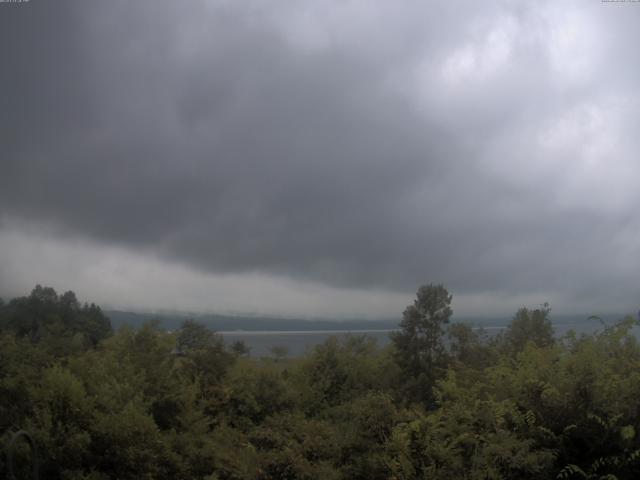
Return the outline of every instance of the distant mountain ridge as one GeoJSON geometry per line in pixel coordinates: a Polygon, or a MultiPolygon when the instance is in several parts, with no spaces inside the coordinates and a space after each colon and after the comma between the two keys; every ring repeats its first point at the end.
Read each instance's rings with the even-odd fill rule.
{"type": "MultiPolygon", "coordinates": [[[[392,330],[398,328],[400,321],[400,316],[396,319],[369,320],[361,319],[347,319],[343,320],[288,318],[261,316],[240,316],[216,314],[166,313],[135,312],[116,310],[105,310],[104,312],[110,319],[113,327],[117,328],[126,325],[136,328],[142,326],[145,322],[157,321],[162,328],[169,330],[177,330],[186,319],[193,319],[216,331],[350,331],[373,330],[392,330]]],[[[453,318],[453,322],[460,322],[486,328],[493,327],[501,328],[507,326],[513,317],[481,317],[475,318],[469,317],[453,318]]],[[[575,315],[552,315],[551,318],[554,325],[560,326],[584,324],[600,324],[598,319],[589,319],[589,315],[573,314],[575,315]]],[[[605,324],[611,324],[625,316],[621,314],[609,314],[598,315],[605,324]]]]}
{"type": "Polygon", "coordinates": [[[356,330],[385,330],[397,328],[399,320],[337,320],[315,319],[289,318],[258,316],[239,316],[215,314],[159,313],[143,313],[114,310],[104,311],[110,319],[114,328],[126,325],[137,327],[149,321],[158,321],[163,328],[170,330],[178,329],[184,320],[193,319],[216,331],[293,331],[356,330]]]}

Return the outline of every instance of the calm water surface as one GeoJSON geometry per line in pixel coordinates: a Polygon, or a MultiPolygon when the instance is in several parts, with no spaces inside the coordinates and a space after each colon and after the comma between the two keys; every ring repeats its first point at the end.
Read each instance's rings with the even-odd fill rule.
{"type": "MultiPolygon", "coordinates": [[[[312,348],[326,341],[329,337],[334,336],[342,339],[349,335],[358,336],[364,336],[374,339],[379,347],[386,346],[390,341],[389,334],[395,330],[353,330],[349,331],[341,330],[324,331],[227,331],[217,332],[223,335],[226,343],[231,343],[241,339],[250,349],[250,355],[256,357],[271,356],[273,347],[285,347],[290,357],[303,355],[312,348]]],[[[554,325],[556,336],[561,336],[574,329],[577,333],[590,333],[602,327],[599,323],[591,322],[584,322],[573,324],[558,324],[554,325]]],[[[504,326],[485,326],[484,330],[489,335],[493,335],[504,329],[504,326]]]]}

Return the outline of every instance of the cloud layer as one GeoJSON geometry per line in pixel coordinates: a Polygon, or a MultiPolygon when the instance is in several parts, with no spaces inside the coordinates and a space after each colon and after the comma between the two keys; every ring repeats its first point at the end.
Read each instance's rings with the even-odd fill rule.
{"type": "MultiPolygon", "coordinates": [[[[157,265],[179,265],[196,278],[263,278],[263,287],[277,281],[310,283],[335,291],[403,295],[425,282],[442,282],[464,298],[483,298],[486,306],[501,298],[557,297],[560,309],[574,310],[580,304],[630,310],[637,300],[636,274],[640,265],[640,228],[636,124],[640,119],[638,32],[634,5],[549,1],[526,6],[515,2],[402,2],[398,3],[277,1],[97,2],[31,0],[28,4],[0,4],[2,55],[0,230],[6,236],[24,235],[39,243],[81,241],[155,261],[157,265]]],[[[22,242],[6,242],[5,255],[12,258],[22,242]]],[[[0,286],[11,292],[16,283],[5,275],[0,286]]],[[[286,312],[287,293],[272,295],[286,312]]],[[[152,301],[132,288],[141,305],[152,301]]]]}

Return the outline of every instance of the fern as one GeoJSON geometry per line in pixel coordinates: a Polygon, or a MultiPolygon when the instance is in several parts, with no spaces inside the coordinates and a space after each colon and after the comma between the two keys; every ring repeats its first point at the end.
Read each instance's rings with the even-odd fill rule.
{"type": "Polygon", "coordinates": [[[585,479],[589,478],[587,474],[578,466],[573,464],[568,464],[560,471],[556,477],[558,479],[566,479],[570,478],[575,475],[579,475],[580,477],[585,479]]]}

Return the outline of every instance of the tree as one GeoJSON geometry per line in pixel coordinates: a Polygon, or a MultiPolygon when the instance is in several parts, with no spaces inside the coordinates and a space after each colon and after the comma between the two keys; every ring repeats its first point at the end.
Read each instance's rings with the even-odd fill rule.
{"type": "Polygon", "coordinates": [[[512,321],[505,331],[504,337],[505,347],[513,353],[523,350],[527,343],[531,342],[538,347],[545,347],[553,345],[554,341],[554,331],[549,317],[550,309],[548,303],[544,303],[540,308],[534,310],[530,310],[524,307],[518,310],[512,321]]]}
{"type": "MultiPolygon", "coordinates": [[[[109,337],[112,333],[112,328],[109,318],[105,316],[100,307],[92,303],[88,306],[85,304],[78,312],[78,318],[77,322],[81,322],[78,330],[85,334],[95,347],[99,341],[109,337]]],[[[74,292],[66,292],[72,294],[74,292]]]]}
{"type": "Polygon", "coordinates": [[[225,349],[224,341],[221,335],[215,333],[203,325],[192,320],[186,320],[180,329],[176,341],[176,352],[179,356],[184,357],[183,367],[190,378],[194,380],[199,379],[201,391],[203,397],[214,403],[218,388],[229,367],[234,363],[236,357],[225,349]]]}
{"type": "Polygon", "coordinates": [[[487,344],[486,339],[486,333],[482,328],[476,329],[467,324],[461,323],[452,323],[447,330],[448,342],[448,350],[452,360],[454,360],[459,364],[478,369],[484,368],[494,360],[491,350],[487,344]]]}
{"type": "Polygon", "coordinates": [[[63,344],[70,342],[75,337],[86,346],[95,346],[113,333],[110,321],[104,314],[100,308],[94,304],[81,306],[74,293],[70,290],[59,297],[53,288],[36,285],[29,296],[14,298],[2,310],[4,319],[0,319],[1,327],[11,331],[18,337],[29,338],[34,344],[42,341],[59,344],[52,349],[64,354],[65,348],[63,344]]]}
{"type": "Polygon", "coordinates": [[[446,365],[446,354],[442,339],[444,331],[443,326],[448,323],[452,314],[451,303],[452,297],[444,286],[428,284],[419,288],[413,305],[408,306],[403,313],[403,319],[400,324],[400,332],[392,334],[391,339],[396,348],[395,357],[397,362],[407,377],[410,392],[418,399],[428,402],[432,399],[431,389],[439,374],[438,370],[446,365]]]}
{"type": "Polygon", "coordinates": [[[182,325],[179,331],[179,334],[176,340],[176,349],[181,354],[186,354],[193,351],[205,349],[217,343],[215,334],[204,325],[193,320],[185,320],[182,325]]]}
{"type": "Polygon", "coordinates": [[[285,346],[281,345],[274,345],[276,346],[271,347],[270,351],[276,362],[278,362],[282,361],[287,357],[289,353],[289,349],[285,346]]]}
{"type": "Polygon", "coordinates": [[[251,348],[247,345],[245,341],[241,340],[237,340],[232,343],[230,348],[232,353],[237,356],[250,356],[251,348]]]}

